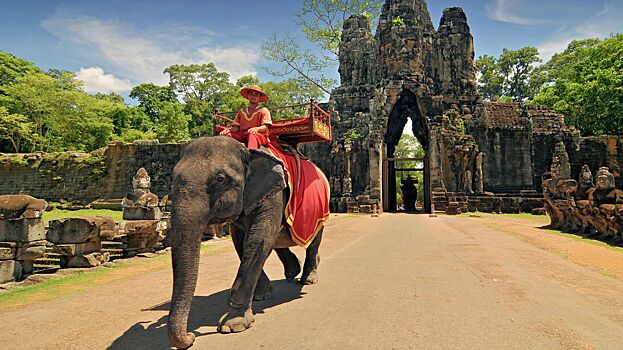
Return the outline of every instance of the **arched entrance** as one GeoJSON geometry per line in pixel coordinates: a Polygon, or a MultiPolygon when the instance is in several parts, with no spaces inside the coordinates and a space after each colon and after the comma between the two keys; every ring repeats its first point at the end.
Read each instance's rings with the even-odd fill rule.
{"type": "Polygon", "coordinates": [[[394,105],[390,114],[384,140],[386,152],[383,162],[383,211],[393,211],[397,210],[397,190],[396,173],[402,171],[421,172],[424,185],[422,189],[424,193],[423,200],[423,212],[431,213],[431,196],[429,154],[429,129],[426,120],[425,114],[421,111],[417,98],[411,91],[403,90],[397,101],[394,105]],[[424,156],[420,158],[399,158],[395,157],[396,148],[402,136],[404,128],[409,118],[411,121],[413,134],[424,150],[424,156]],[[400,164],[408,161],[416,162],[420,166],[402,168],[400,164]]]}

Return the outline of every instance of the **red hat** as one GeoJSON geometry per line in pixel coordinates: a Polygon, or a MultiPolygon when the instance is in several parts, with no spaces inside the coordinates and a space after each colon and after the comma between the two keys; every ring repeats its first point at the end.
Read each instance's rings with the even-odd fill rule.
{"type": "Polygon", "coordinates": [[[248,92],[252,90],[257,92],[260,93],[259,103],[260,102],[264,102],[268,100],[269,99],[268,95],[264,92],[262,90],[260,86],[256,85],[251,85],[251,86],[244,88],[240,91],[240,94],[244,97],[248,99],[248,92]]]}

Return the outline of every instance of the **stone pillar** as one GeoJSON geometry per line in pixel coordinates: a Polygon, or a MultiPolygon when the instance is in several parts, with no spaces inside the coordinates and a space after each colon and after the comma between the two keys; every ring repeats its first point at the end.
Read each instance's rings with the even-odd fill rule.
{"type": "Polygon", "coordinates": [[[1,195],[0,200],[0,283],[21,279],[24,274],[33,274],[34,260],[44,256],[47,242],[45,240],[46,236],[44,223],[42,219],[42,215],[48,205],[46,201],[26,195],[1,195]]]}
{"type": "Polygon", "coordinates": [[[350,196],[352,193],[351,165],[351,156],[352,146],[348,141],[344,146],[344,163],[345,171],[343,179],[343,183],[342,196],[350,196]]]}
{"type": "MultiPolygon", "coordinates": [[[[369,148],[370,179],[370,199],[377,199],[380,203],[382,200],[382,171],[383,161],[382,157],[383,151],[383,143],[378,141],[371,141],[371,144],[369,148]]],[[[378,207],[382,208],[382,204],[378,207]]]]}
{"type": "Polygon", "coordinates": [[[435,127],[431,127],[428,153],[430,168],[428,169],[430,173],[431,188],[433,192],[434,191],[439,188],[445,188],[445,183],[443,177],[443,167],[442,160],[443,152],[441,143],[442,137],[439,129],[435,127]]]}

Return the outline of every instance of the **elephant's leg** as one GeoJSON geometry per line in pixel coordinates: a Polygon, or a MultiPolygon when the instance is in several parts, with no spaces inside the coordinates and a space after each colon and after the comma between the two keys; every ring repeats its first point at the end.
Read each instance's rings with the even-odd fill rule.
{"type": "MultiPolygon", "coordinates": [[[[260,301],[266,300],[272,297],[272,287],[270,281],[268,277],[262,269],[262,272],[255,288],[253,300],[260,301]]],[[[231,231],[232,239],[237,253],[241,261],[243,256],[244,236],[244,232],[238,227],[234,225],[231,231]]]]}
{"type": "Polygon", "coordinates": [[[249,328],[254,320],[252,312],[252,301],[254,290],[262,273],[263,265],[274,247],[278,231],[280,227],[282,202],[280,197],[274,196],[266,200],[250,214],[248,231],[244,238],[242,255],[239,270],[231,290],[228,310],[221,320],[218,330],[223,333],[240,332],[249,328]]]}
{"type": "Polygon", "coordinates": [[[284,266],[284,272],[286,280],[291,281],[301,272],[301,268],[299,260],[295,254],[291,252],[289,248],[277,248],[275,250],[280,260],[284,266]]]}
{"type": "Polygon", "coordinates": [[[318,279],[317,270],[320,260],[318,253],[319,248],[321,241],[324,227],[323,227],[306,250],[306,256],[304,264],[303,271],[300,281],[301,283],[306,285],[313,284],[317,283],[318,279]]]}

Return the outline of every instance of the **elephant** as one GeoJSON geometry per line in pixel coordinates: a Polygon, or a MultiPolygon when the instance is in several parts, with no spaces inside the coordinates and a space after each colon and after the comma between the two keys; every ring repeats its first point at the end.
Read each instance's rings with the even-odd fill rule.
{"type": "MultiPolygon", "coordinates": [[[[271,296],[270,282],[263,270],[264,263],[274,248],[283,265],[286,279],[292,281],[301,271],[299,259],[287,248],[295,245],[287,229],[282,227],[285,203],[289,197],[289,190],[285,183],[283,162],[264,150],[250,150],[243,144],[229,137],[215,136],[196,139],[187,145],[173,171],[172,179],[171,245],[172,251],[173,289],[168,322],[168,337],[173,347],[186,348],[193,344],[195,335],[187,331],[188,316],[197,280],[201,238],[210,225],[230,223],[233,243],[240,260],[240,265],[230,293],[227,309],[217,329],[222,333],[240,332],[249,328],[254,321],[252,310],[252,300],[265,300],[271,296]]],[[[318,282],[317,271],[319,260],[318,250],[322,237],[322,228],[307,247],[300,283],[311,284],[318,282]]]]}

